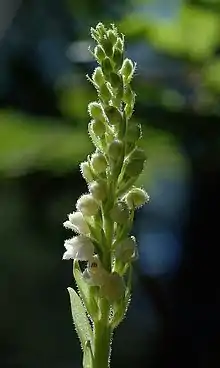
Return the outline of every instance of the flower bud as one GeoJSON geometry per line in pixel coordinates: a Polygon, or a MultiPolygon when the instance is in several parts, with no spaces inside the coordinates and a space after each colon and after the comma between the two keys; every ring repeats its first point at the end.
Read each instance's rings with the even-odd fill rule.
{"type": "Polygon", "coordinates": [[[128,222],[129,218],[129,210],[126,204],[127,203],[121,202],[117,202],[110,212],[111,219],[115,222],[119,224],[124,225],[128,222]]]}
{"type": "Polygon", "coordinates": [[[87,261],[91,259],[93,257],[94,251],[94,246],[90,239],[83,235],[79,235],[65,241],[64,246],[66,248],[66,252],[64,253],[63,258],[64,260],[75,259],[83,261],[87,261]]]}
{"type": "Polygon", "coordinates": [[[122,141],[115,139],[109,144],[108,149],[108,154],[110,158],[114,160],[118,160],[122,155],[123,153],[124,145],[122,141]]]}
{"type": "Polygon", "coordinates": [[[100,290],[102,295],[111,302],[113,302],[117,301],[123,297],[125,288],[124,285],[124,283],[122,277],[120,277],[118,273],[114,272],[114,273],[109,274],[109,276],[105,278],[105,281],[100,290]]]}
{"type": "Polygon", "coordinates": [[[124,45],[124,41],[119,37],[118,36],[117,41],[115,45],[115,50],[116,48],[122,53],[123,53],[124,45]]]}
{"type": "Polygon", "coordinates": [[[133,113],[134,109],[134,103],[129,103],[131,104],[126,104],[125,108],[125,112],[127,119],[130,119],[133,113]]]}
{"type": "Polygon", "coordinates": [[[137,252],[137,246],[136,241],[134,236],[132,236],[130,237],[125,239],[117,245],[117,247],[115,253],[116,258],[120,260],[122,262],[126,263],[130,262],[134,259],[137,252]]]}
{"type": "Polygon", "coordinates": [[[122,81],[119,75],[116,73],[111,72],[110,75],[110,82],[113,88],[118,88],[122,87],[122,81]]]}
{"type": "Polygon", "coordinates": [[[142,148],[136,147],[131,153],[129,156],[129,160],[135,160],[137,159],[140,160],[138,159],[142,160],[146,160],[146,156],[145,152],[142,148]]]}
{"type": "Polygon", "coordinates": [[[94,55],[98,62],[101,64],[104,59],[105,59],[106,55],[102,47],[100,47],[102,46],[98,44],[95,48],[94,51],[94,55]]]}
{"type": "Polygon", "coordinates": [[[105,125],[102,121],[98,120],[92,120],[91,123],[91,128],[94,133],[97,137],[103,137],[105,133],[106,130],[105,125]]]}
{"type": "Polygon", "coordinates": [[[126,84],[130,83],[132,77],[134,72],[135,68],[131,60],[127,58],[123,61],[122,67],[120,72],[126,84]]]}
{"type": "Polygon", "coordinates": [[[126,141],[129,142],[134,142],[134,143],[138,141],[141,137],[142,133],[141,129],[141,125],[140,124],[130,123],[127,128],[126,135],[126,141]]]}
{"type": "Polygon", "coordinates": [[[119,48],[115,48],[114,51],[113,55],[113,59],[115,66],[116,70],[120,69],[122,65],[123,61],[123,54],[120,50],[119,48]]]}
{"type": "Polygon", "coordinates": [[[107,162],[104,155],[100,152],[95,152],[91,157],[91,165],[95,173],[98,174],[105,172],[105,171],[107,167],[107,162]]]}
{"type": "Polygon", "coordinates": [[[127,204],[130,209],[134,209],[142,206],[146,203],[149,202],[149,197],[147,193],[142,189],[140,188],[134,187],[126,194],[125,199],[125,200],[127,204]]]}
{"type": "Polygon", "coordinates": [[[80,167],[81,173],[83,177],[88,183],[92,181],[93,180],[93,176],[89,163],[87,161],[80,163],[80,167]]]}
{"type": "Polygon", "coordinates": [[[93,197],[98,201],[102,201],[106,199],[107,195],[107,186],[105,181],[97,180],[99,181],[94,181],[89,185],[89,189],[93,197]]]}
{"type": "Polygon", "coordinates": [[[96,215],[99,209],[99,206],[97,202],[93,197],[91,194],[84,194],[86,195],[82,195],[77,201],[76,206],[77,210],[81,212],[84,216],[91,216],[96,215]]]}
{"type": "Polygon", "coordinates": [[[135,98],[135,94],[132,90],[130,86],[131,85],[127,85],[123,95],[123,100],[126,104],[134,106],[135,98]]]}
{"type": "Polygon", "coordinates": [[[111,101],[112,95],[107,85],[105,84],[107,83],[103,84],[104,85],[100,86],[99,90],[99,94],[100,100],[101,98],[104,102],[109,103],[110,99],[111,101]]]}
{"type": "Polygon", "coordinates": [[[104,111],[101,105],[97,102],[91,102],[90,104],[89,102],[88,109],[89,115],[94,119],[98,120],[105,121],[105,116],[104,111]]]}
{"type": "Polygon", "coordinates": [[[105,76],[110,74],[112,71],[112,67],[111,62],[109,58],[110,57],[106,57],[102,62],[102,69],[105,76]]]}
{"type": "Polygon", "coordinates": [[[121,113],[116,107],[112,106],[108,106],[105,110],[105,112],[108,118],[110,124],[115,125],[120,124],[122,120],[122,115],[121,113]]]}
{"type": "Polygon", "coordinates": [[[112,57],[113,51],[113,47],[111,41],[107,38],[102,38],[104,39],[100,40],[100,42],[107,56],[112,57]]]}
{"type": "Polygon", "coordinates": [[[90,229],[81,212],[73,212],[68,215],[69,220],[64,222],[64,224],[63,224],[65,228],[70,229],[78,233],[80,233],[84,235],[88,235],[90,233],[90,229]]]}
{"type": "Polygon", "coordinates": [[[101,67],[97,67],[94,71],[93,76],[92,74],[92,79],[98,87],[101,87],[105,82],[105,80],[101,67]]]}
{"type": "Polygon", "coordinates": [[[92,27],[91,26],[90,31],[92,38],[98,42],[99,42],[99,37],[100,39],[99,32],[92,27]]]}
{"type": "Polygon", "coordinates": [[[108,30],[107,33],[107,37],[110,41],[112,45],[113,47],[117,41],[117,32],[112,30],[108,30]]]}
{"type": "Polygon", "coordinates": [[[103,38],[106,34],[107,33],[106,29],[103,24],[104,23],[99,22],[96,27],[96,30],[100,36],[100,38],[103,38]]]}
{"type": "Polygon", "coordinates": [[[135,161],[126,162],[125,170],[124,172],[125,176],[129,177],[137,177],[142,173],[144,166],[144,161],[142,160],[133,160],[135,161]]]}
{"type": "Polygon", "coordinates": [[[140,175],[140,174],[143,170],[145,159],[146,161],[146,156],[144,150],[141,150],[143,149],[137,147],[137,148],[134,149],[128,157],[125,162],[125,170],[124,172],[126,176],[130,177],[134,177],[140,175]]]}

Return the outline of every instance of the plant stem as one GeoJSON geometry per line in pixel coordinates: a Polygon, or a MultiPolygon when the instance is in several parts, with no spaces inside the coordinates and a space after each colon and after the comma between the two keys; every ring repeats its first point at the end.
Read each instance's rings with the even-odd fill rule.
{"type": "Polygon", "coordinates": [[[94,323],[94,347],[93,364],[92,368],[109,368],[110,356],[111,334],[111,329],[108,322],[109,316],[109,312],[110,310],[108,302],[107,302],[103,299],[102,298],[101,304],[102,316],[100,320],[95,322],[94,323]]]}

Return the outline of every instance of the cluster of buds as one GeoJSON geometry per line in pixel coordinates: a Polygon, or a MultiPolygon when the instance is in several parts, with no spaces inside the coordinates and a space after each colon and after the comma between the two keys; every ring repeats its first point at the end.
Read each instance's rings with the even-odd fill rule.
{"type": "MultiPolygon", "coordinates": [[[[88,125],[88,131],[95,148],[95,152],[88,156],[86,161],[80,164],[81,173],[88,185],[88,193],[84,194],[76,201],[76,212],[69,214],[68,220],[63,223],[65,227],[77,233],[74,237],[65,241],[66,251],[62,259],[74,259],[74,267],[80,277],[79,290],[82,289],[83,282],[90,291],[90,297],[88,301],[83,300],[83,304],[87,306],[87,311],[93,321],[98,319],[101,314],[99,300],[105,299],[109,307],[108,323],[114,329],[122,320],[126,311],[130,298],[132,262],[137,258],[137,246],[135,238],[130,235],[135,209],[145,204],[150,199],[143,189],[133,186],[136,180],[142,171],[146,160],[145,152],[137,146],[142,134],[140,125],[131,121],[136,96],[131,87],[131,82],[134,75],[136,66],[130,59],[124,57],[124,37],[113,24],[109,30],[100,22],[95,29],[91,27],[91,36],[96,41],[97,45],[92,52],[98,64],[89,80],[97,90],[98,100],[88,104],[88,112],[91,119],[88,125]],[[86,265],[79,262],[77,261],[87,261],[86,265]]],[[[79,277],[75,277],[77,282],[79,277]]],[[[83,293],[79,295],[83,298],[83,293]]]]}

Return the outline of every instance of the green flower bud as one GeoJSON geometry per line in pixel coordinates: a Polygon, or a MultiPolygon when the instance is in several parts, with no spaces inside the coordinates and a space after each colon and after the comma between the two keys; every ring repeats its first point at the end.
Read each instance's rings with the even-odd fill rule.
{"type": "Polygon", "coordinates": [[[126,58],[123,62],[122,67],[120,72],[123,77],[124,81],[126,84],[130,83],[132,77],[135,70],[135,67],[130,59],[126,58]]]}
{"type": "Polygon", "coordinates": [[[102,121],[98,120],[92,120],[91,123],[91,128],[96,136],[99,137],[103,137],[105,133],[106,130],[105,125],[102,121]]]}
{"type": "Polygon", "coordinates": [[[105,76],[107,75],[108,76],[112,71],[112,67],[111,62],[109,58],[110,57],[106,57],[102,62],[102,69],[105,76]]]}
{"type": "Polygon", "coordinates": [[[122,141],[115,139],[109,145],[108,150],[108,154],[111,159],[116,160],[120,160],[118,159],[122,156],[124,147],[124,143],[122,141]]]}
{"type": "Polygon", "coordinates": [[[110,82],[113,88],[121,88],[122,86],[122,81],[119,75],[115,73],[110,73],[110,82]]]}
{"type": "Polygon", "coordinates": [[[135,101],[133,101],[128,104],[126,104],[125,108],[125,112],[127,119],[130,119],[133,113],[134,109],[134,105],[135,101]]]}
{"type": "Polygon", "coordinates": [[[105,84],[105,80],[101,67],[97,67],[94,71],[93,76],[92,74],[92,79],[97,86],[100,87],[104,84],[105,84]]]}
{"type": "Polygon", "coordinates": [[[87,161],[80,163],[80,167],[81,173],[83,177],[88,183],[92,181],[93,180],[93,176],[92,171],[88,162],[87,161]]]}
{"type": "Polygon", "coordinates": [[[119,224],[123,225],[127,223],[129,219],[129,210],[126,204],[127,203],[121,202],[117,202],[110,212],[110,215],[113,221],[119,224]]]}
{"type": "Polygon", "coordinates": [[[118,49],[120,48],[115,48],[114,51],[113,55],[113,59],[115,66],[116,70],[119,70],[121,68],[123,61],[123,53],[118,49]]]}
{"type": "Polygon", "coordinates": [[[119,37],[118,36],[117,41],[115,45],[115,50],[117,48],[122,54],[124,50],[124,41],[119,37]]]}
{"type": "Polygon", "coordinates": [[[108,30],[107,33],[107,37],[110,41],[112,45],[113,47],[117,41],[117,32],[116,32],[112,30],[108,30]]]}
{"type": "Polygon", "coordinates": [[[105,112],[108,118],[110,124],[112,125],[116,125],[121,123],[122,119],[122,115],[120,111],[115,107],[114,106],[110,106],[105,109],[105,112]]]}
{"type": "Polygon", "coordinates": [[[92,27],[91,26],[90,31],[91,35],[94,40],[98,42],[99,42],[100,36],[99,37],[99,32],[92,27]]]}
{"type": "Polygon", "coordinates": [[[125,175],[126,176],[130,178],[131,177],[137,177],[142,173],[144,166],[144,162],[140,160],[135,160],[131,162],[127,162],[124,173],[125,175]]]}
{"type": "Polygon", "coordinates": [[[146,160],[146,156],[145,152],[142,148],[136,147],[129,156],[129,160],[134,160],[138,159],[146,161],[144,160],[146,160]]]}
{"type": "Polygon", "coordinates": [[[102,201],[106,199],[107,195],[107,185],[105,181],[97,180],[99,181],[94,181],[89,185],[89,189],[93,197],[98,201],[102,201]]]}
{"type": "Polygon", "coordinates": [[[149,202],[149,198],[148,194],[144,190],[140,188],[134,187],[126,194],[125,199],[126,202],[129,208],[132,209],[138,208],[142,206],[146,203],[149,202]]]}
{"type": "Polygon", "coordinates": [[[130,86],[131,85],[127,85],[123,95],[123,100],[126,104],[134,106],[135,98],[135,94],[132,90],[130,86]]]}
{"type": "Polygon", "coordinates": [[[100,36],[100,38],[103,38],[106,34],[107,33],[106,29],[103,24],[104,23],[99,22],[96,27],[96,30],[100,36]]]}
{"type": "Polygon", "coordinates": [[[131,124],[133,123],[129,124],[128,125],[126,133],[126,140],[129,142],[136,142],[140,139],[142,135],[141,126],[140,124],[131,124]]]}
{"type": "Polygon", "coordinates": [[[107,56],[112,57],[113,51],[113,47],[111,41],[107,38],[102,38],[104,39],[100,40],[100,42],[107,56]]]}
{"type": "Polygon", "coordinates": [[[94,52],[95,57],[100,64],[101,64],[104,59],[105,59],[106,55],[102,47],[101,48],[101,44],[100,46],[99,44],[95,47],[94,52]]]}
{"type": "Polygon", "coordinates": [[[126,136],[126,155],[127,155],[132,151],[133,151],[136,145],[136,142],[140,139],[142,135],[141,126],[140,124],[133,123],[129,123],[127,127],[126,136]]]}
{"type": "Polygon", "coordinates": [[[99,91],[99,95],[100,99],[102,99],[104,102],[109,103],[110,99],[111,101],[112,95],[107,85],[108,84],[104,84],[100,87],[99,91]]]}
{"type": "Polygon", "coordinates": [[[82,195],[77,201],[76,206],[77,210],[81,212],[84,216],[91,216],[96,215],[99,209],[99,206],[97,202],[93,197],[91,194],[84,194],[86,195],[82,195]]]}
{"type": "Polygon", "coordinates": [[[130,237],[125,239],[117,245],[117,247],[115,253],[116,258],[125,263],[131,262],[135,257],[137,253],[137,247],[136,240],[134,236],[132,236],[130,237]]]}
{"type": "Polygon", "coordinates": [[[124,170],[125,176],[132,177],[136,177],[140,175],[143,170],[144,166],[144,161],[145,163],[146,157],[145,152],[141,149],[140,148],[136,148],[135,150],[131,152],[131,153],[126,160],[125,165],[125,172],[124,170]]]}
{"type": "Polygon", "coordinates": [[[106,118],[105,115],[104,111],[101,105],[97,102],[91,102],[90,104],[89,102],[88,109],[89,114],[93,119],[98,120],[105,121],[106,118]]]}
{"type": "Polygon", "coordinates": [[[111,302],[115,302],[122,298],[124,296],[125,286],[124,288],[124,283],[122,277],[120,277],[118,273],[114,272],[114,273],[109,274],[109,276],[105,278],[105,281],[103,285],[101,286],[100,291],[102,295],[103,296],[111,302]]]}
{"type": "Polygon", "coordinates": [[[105,171],[107,167],[107,162],[104,156],[101,152],[97,152],[93,154],[92,153],[91,160],[91,166],[95,173],[98,174],[105,172],[105,171]]]}

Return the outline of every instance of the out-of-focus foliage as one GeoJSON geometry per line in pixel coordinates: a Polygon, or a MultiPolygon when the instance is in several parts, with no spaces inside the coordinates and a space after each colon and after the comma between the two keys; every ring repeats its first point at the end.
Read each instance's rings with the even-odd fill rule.
{"type": "MultiPolygon", "coordinates": [[[[218,99],[218,95],[220,87],[220,65],[218,56],[220,45],[220,5],[219,1],[178,1],[174,2],[170,1],[166,4],[162,1],[154,1],[149,3],[143,2],[136,6],[134,1],[133,10],[127,13],[125,17],[120,21],[122,31],[127,33],[134,43],[141,39],[153,47],[156,52],[167,56],[176,61],[176,67],[181,61],[182,69],[182,73],[177,76],[176,86],[173,86],[172,91],[174,102],[170,104],[171,108],[173,104],[180,109],[184,109],[189,108],[203,114],[219,114],[218,99]],[[181,80],[186,89],[191,96],[189,101],[180,86],[181,80]],[[157,11],[152,17],[152,3],[157,11]],[[175,96],[179,95],[183,98],[182,99],[177,98],[175,103],[175,96]],[[168,17],[166,13],[168,8],[168,17]]],[[[158,103],[168,107],[169,105],[164,104],[169,86],[169,81],[164,80],[164,77],[158,76],[155,83],[160,91],[160,97],[158,103]]],[[[171,74],[161,63],[161,73],[171,74]]],[[[173,77],[178,73],[174,64],[173,77]]]]}
{"type": "Polygon", "coordinates": [[[87,154],[90,149],[90,142],[86,132],[86,127],[81,129],[68,126],[61,120],[57,120],[45,118],[38,118],[20,113],[5,111],[1,111],[0,116],[1,123],[0,126],[0,173],[9,176],[17,176],[26,174],[29,171],[40,169],[53,171],[57,173],[63,173],[73,169],[87,154]]]}

